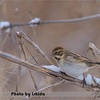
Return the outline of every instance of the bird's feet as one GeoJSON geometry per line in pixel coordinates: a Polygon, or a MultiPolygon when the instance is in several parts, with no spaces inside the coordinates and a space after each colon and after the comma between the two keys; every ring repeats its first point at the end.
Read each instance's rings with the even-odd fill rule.
{"type": "Polygon", "coordinates": [[[86,82],[85,77],[82,81],[83,87],[82,85],[83,89],[86,84],[86,82]]]}
{"type": "Polygon", "coordinates": [[[63,75],[67,75],[65,72],[61,71],[59,72],[63,75]]]}

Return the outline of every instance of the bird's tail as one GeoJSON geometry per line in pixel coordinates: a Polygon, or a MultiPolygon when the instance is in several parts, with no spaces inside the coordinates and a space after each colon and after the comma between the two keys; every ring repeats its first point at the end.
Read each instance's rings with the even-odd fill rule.
{"type": "Polygon", "coordinates": [[[91,64],[95,64],[100,65],[100,62],[87,62],[91,64]]]}
{"type": "Polygon", "coordinates": [[[94,63],[100,65],[100,62],[96,62],[94,63]]]}

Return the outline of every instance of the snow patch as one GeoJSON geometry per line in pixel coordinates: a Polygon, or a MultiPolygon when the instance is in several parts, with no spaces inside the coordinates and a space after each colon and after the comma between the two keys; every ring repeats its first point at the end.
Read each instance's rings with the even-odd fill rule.
{"type": "Polygon", "coordinates": [[[54,65],[46,65],[42,66],[42,67],[56,72],[60,72],[62,70],[60,68],[54,65]]]}

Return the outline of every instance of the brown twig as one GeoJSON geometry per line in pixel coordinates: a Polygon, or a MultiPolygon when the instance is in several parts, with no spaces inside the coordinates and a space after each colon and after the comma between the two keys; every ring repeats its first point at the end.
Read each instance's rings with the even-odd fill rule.
{"type": "MultiPolygon", "coordinates": [[[[80,80],[72,78],[72,77],[65,75],[63,75],[60,73],[55,72],[48,69],[46,69],[41,66],[37,66],[28,62],[18,58],[18,57],[12,55],[4,52],[0,51],[0,57],[10,61],[18,64],[23,66],[24,67],[37,71],[45,74],[46,75],[50,76],[55,78],[64,79],[71,82],[76,82],[74,83],[78,84],[82,86],[82,82],[80,80]]],[[[93,87],[94,86],[88,86],[88,87],[93,89],[94,88],[100,88],[98,86],[96,87],[97,86],[93,87]]],[[[87,89],[87,85],[86,87],[83,87],[87,89]]]]}
{"type": "Polygon", "coordinates": [[[22,38],[24,38],[27,42],[31,44],[33,48],[45,58],[50,64],[54,64],[46,55],[39,47],[39,46],[34,43],[25,33],[21,31],[22,32],[16,32],[16,34],[22,38]]]}
{"type": "MultiPolygon", "coordinates": [[[[36,71],[41,72],[47,75],[58,78],[67,80],[71,81],[75,81],[75,79],[68,76],[65,77],[64,75],[57,73],[56,73],[53,71],[46,69],[41,66],[39,66],[32,64],[27,61],[25,61],[17,57],[7,53],[0,51],[0,57],[6,59],[10,61],[18,64],[23,66],[24,67],[31,69],[36,71]]],[[[82,82],[78,80],[77,80],[77,82],[82,82]]]]}
{"type": "MultiPolygon", "coordinates": [[[[19,43],[18,43],[23,53],[25,60],[26,62],[27,60],[26,53],[23,46],[24,46],[23,43],[22,38],[17,35],[18,37],[19,42],[18,40],[19,43]]],[[[37,86],[35,80],[35,79],[32,74],[31,69],[29,69],[29,72],[32,79],[32,81],[34,85],[36,90],[37,90],[37,86]]]]}
{"type": "MultiPolygon", "coordinates": [[[[59,81],[58,81],[55,83],[44,87],[32,93],[40,92],[48,89],[59,85],[65,82],[65,80],[61,80],[59,81]]],[[[32,97],[28,97],[28,99],[33,97],[31,96],[32,97]]]]}

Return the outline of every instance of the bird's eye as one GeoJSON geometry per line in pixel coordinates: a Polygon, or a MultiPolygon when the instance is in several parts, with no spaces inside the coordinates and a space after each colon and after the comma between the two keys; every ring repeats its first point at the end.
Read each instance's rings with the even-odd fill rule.
{"type": "Polygon", "coordinates": [[[56,55],[58,52],[55,52],[56,55]]]}

